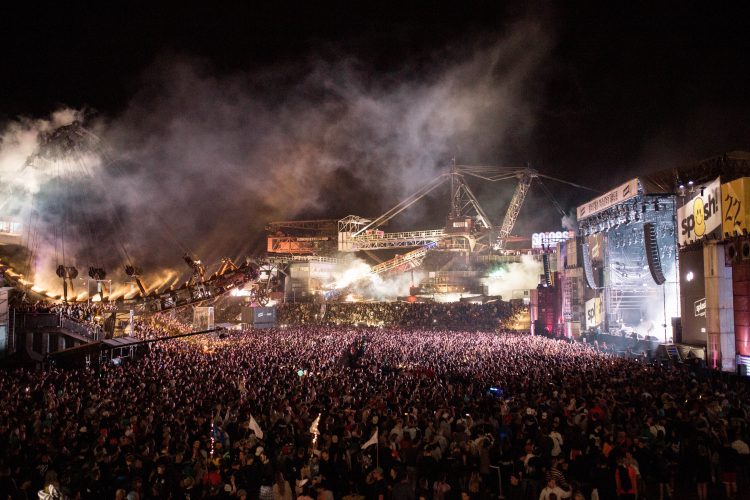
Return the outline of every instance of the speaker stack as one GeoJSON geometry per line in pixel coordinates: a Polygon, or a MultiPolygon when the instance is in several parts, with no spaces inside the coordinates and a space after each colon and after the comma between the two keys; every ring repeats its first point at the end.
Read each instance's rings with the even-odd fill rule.
{"type": "Polygon", "coordinates": [[[252,307],[242,307],[241,312],[241,322],[245,328],[261,329],[276,328],[276,307],[268,307],[254,306],[252,307]]]}
{"type": "Polygon", "coordinates": [[[589,251],[589,247],[588,243],[584,242],[581,246],[583,262],[584,272],[587,285],[592,289],[598,289],[597,285],[594,279],[593,267],[589,251]]]}
{"type": "Polygon", "coordinates": [[[552,284],[551,270],[550,269],[549,254],[545,253],[542,257],[543,262],[544,276],[544,286],[551,286],[552,284]]]}
{"type": "Polygon", "coordinates": [[[665,283],[666,279],[662,269],[658,246],[656,228],[653,223],[646,223],[643,225],[644,233],[644,243],[649,269],[653,279],[657,285],[661,285],[665,283]]]}

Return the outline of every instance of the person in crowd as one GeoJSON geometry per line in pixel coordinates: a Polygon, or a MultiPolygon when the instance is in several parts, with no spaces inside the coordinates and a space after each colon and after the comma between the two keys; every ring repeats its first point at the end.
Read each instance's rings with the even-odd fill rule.
{"type": "Polygon", "coordinates": [[[626,457],[622,457],[617,460],[617,466],[615,470],[615,478],[617,495],[618,499],[629,500],[635,500],[637,496],[637,471],[630,461],[626,460],[626,457]]]}
{"type": "Polygon", "coordinates": [[[539,496],[539,500],[549,500],[571,498],[571,492],[564,489],[557,485],[555,479],[550,479],[545,487],[541,491],[539,496]]]}

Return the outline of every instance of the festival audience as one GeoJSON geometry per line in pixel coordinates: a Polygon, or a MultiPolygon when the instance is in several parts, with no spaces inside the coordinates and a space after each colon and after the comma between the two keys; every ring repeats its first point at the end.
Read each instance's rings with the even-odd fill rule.
{"type": "MultiPolygon", "coordinates": [[[[315,323],[274,329],[202,335],[152,343],[134,359],[80,370],[0,371],[0,498],[169,498],[330,499],[347,498],[436,500],[506,498],[666,498],[688,490],[702,498],[721,493],[730,498],[747,491],[749,400],[747,384],[679,366],[664,366],[605,354],[587,345],[504,331],[448,330],[426,321],[422,311],[449,314],[426,304],[401,325],[377,327],[333,326],[315,323]]],[[[186,323],[168,312],[138,324],[135,334],[148,340],[190,330],[186,323]]],[[[374,306],[327,307],[330,318],[368,317],[374,306]]]]}
{"type": "Polygon", "coordinates": [[[522,304],[513,302],[496,301],[482,304],[455,302],[448,303],[430,302],[407,303],[403,302],[336,302],[323,304],[309,303],[291,303],[281,304],[278,309],[278,320],[280,324],[294,325],[313,324],[339,325],[402,326],[413,327],[475,329],[491,330],[504,327],[522,308],[522,304]]]}

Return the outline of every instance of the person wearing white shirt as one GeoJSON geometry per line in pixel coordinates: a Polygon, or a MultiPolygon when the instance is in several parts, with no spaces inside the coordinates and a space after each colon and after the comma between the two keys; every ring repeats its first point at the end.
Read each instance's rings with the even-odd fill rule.
{"type": "Polygon", "coordinates": [[[541,491],[540,495],[539,500],[551,500],[551,498],[563,499],[571,497],[571,492],[563,489],[557,485],[555,479],[551,479],[547,482],[547,486],[541,491]]]}
{"type": "Polygon", "coordinates": [[[553,442],[553,447],[551,451],[552,457],[558,457],[562,452],[563,438],[561,434],[556,430],[552,430],[549,435],[553,442]]]}

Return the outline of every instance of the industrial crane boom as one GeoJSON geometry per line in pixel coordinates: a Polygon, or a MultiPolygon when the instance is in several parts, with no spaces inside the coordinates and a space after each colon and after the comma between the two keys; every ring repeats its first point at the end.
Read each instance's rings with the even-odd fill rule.
{"type": "Polygon", "coordinates": [[[433,179],[426,185],[418,191],[414,193],[385,213],[376,219],[371,221],[362,227],[353,234],[355,237],[370,229],[380,226],[387,222],[408,208],[445,182],[450,175],[448,173],[439,175],[433,179]]]}
{"type": "Polygon", "coordinates": [[[519,182],[516,188],[496,238],[496,249],[503,250],[506,238],[510,236],[532,181],[537,176],[537,172],[530,168],[526,168],[520,175],[519,182]]]}

